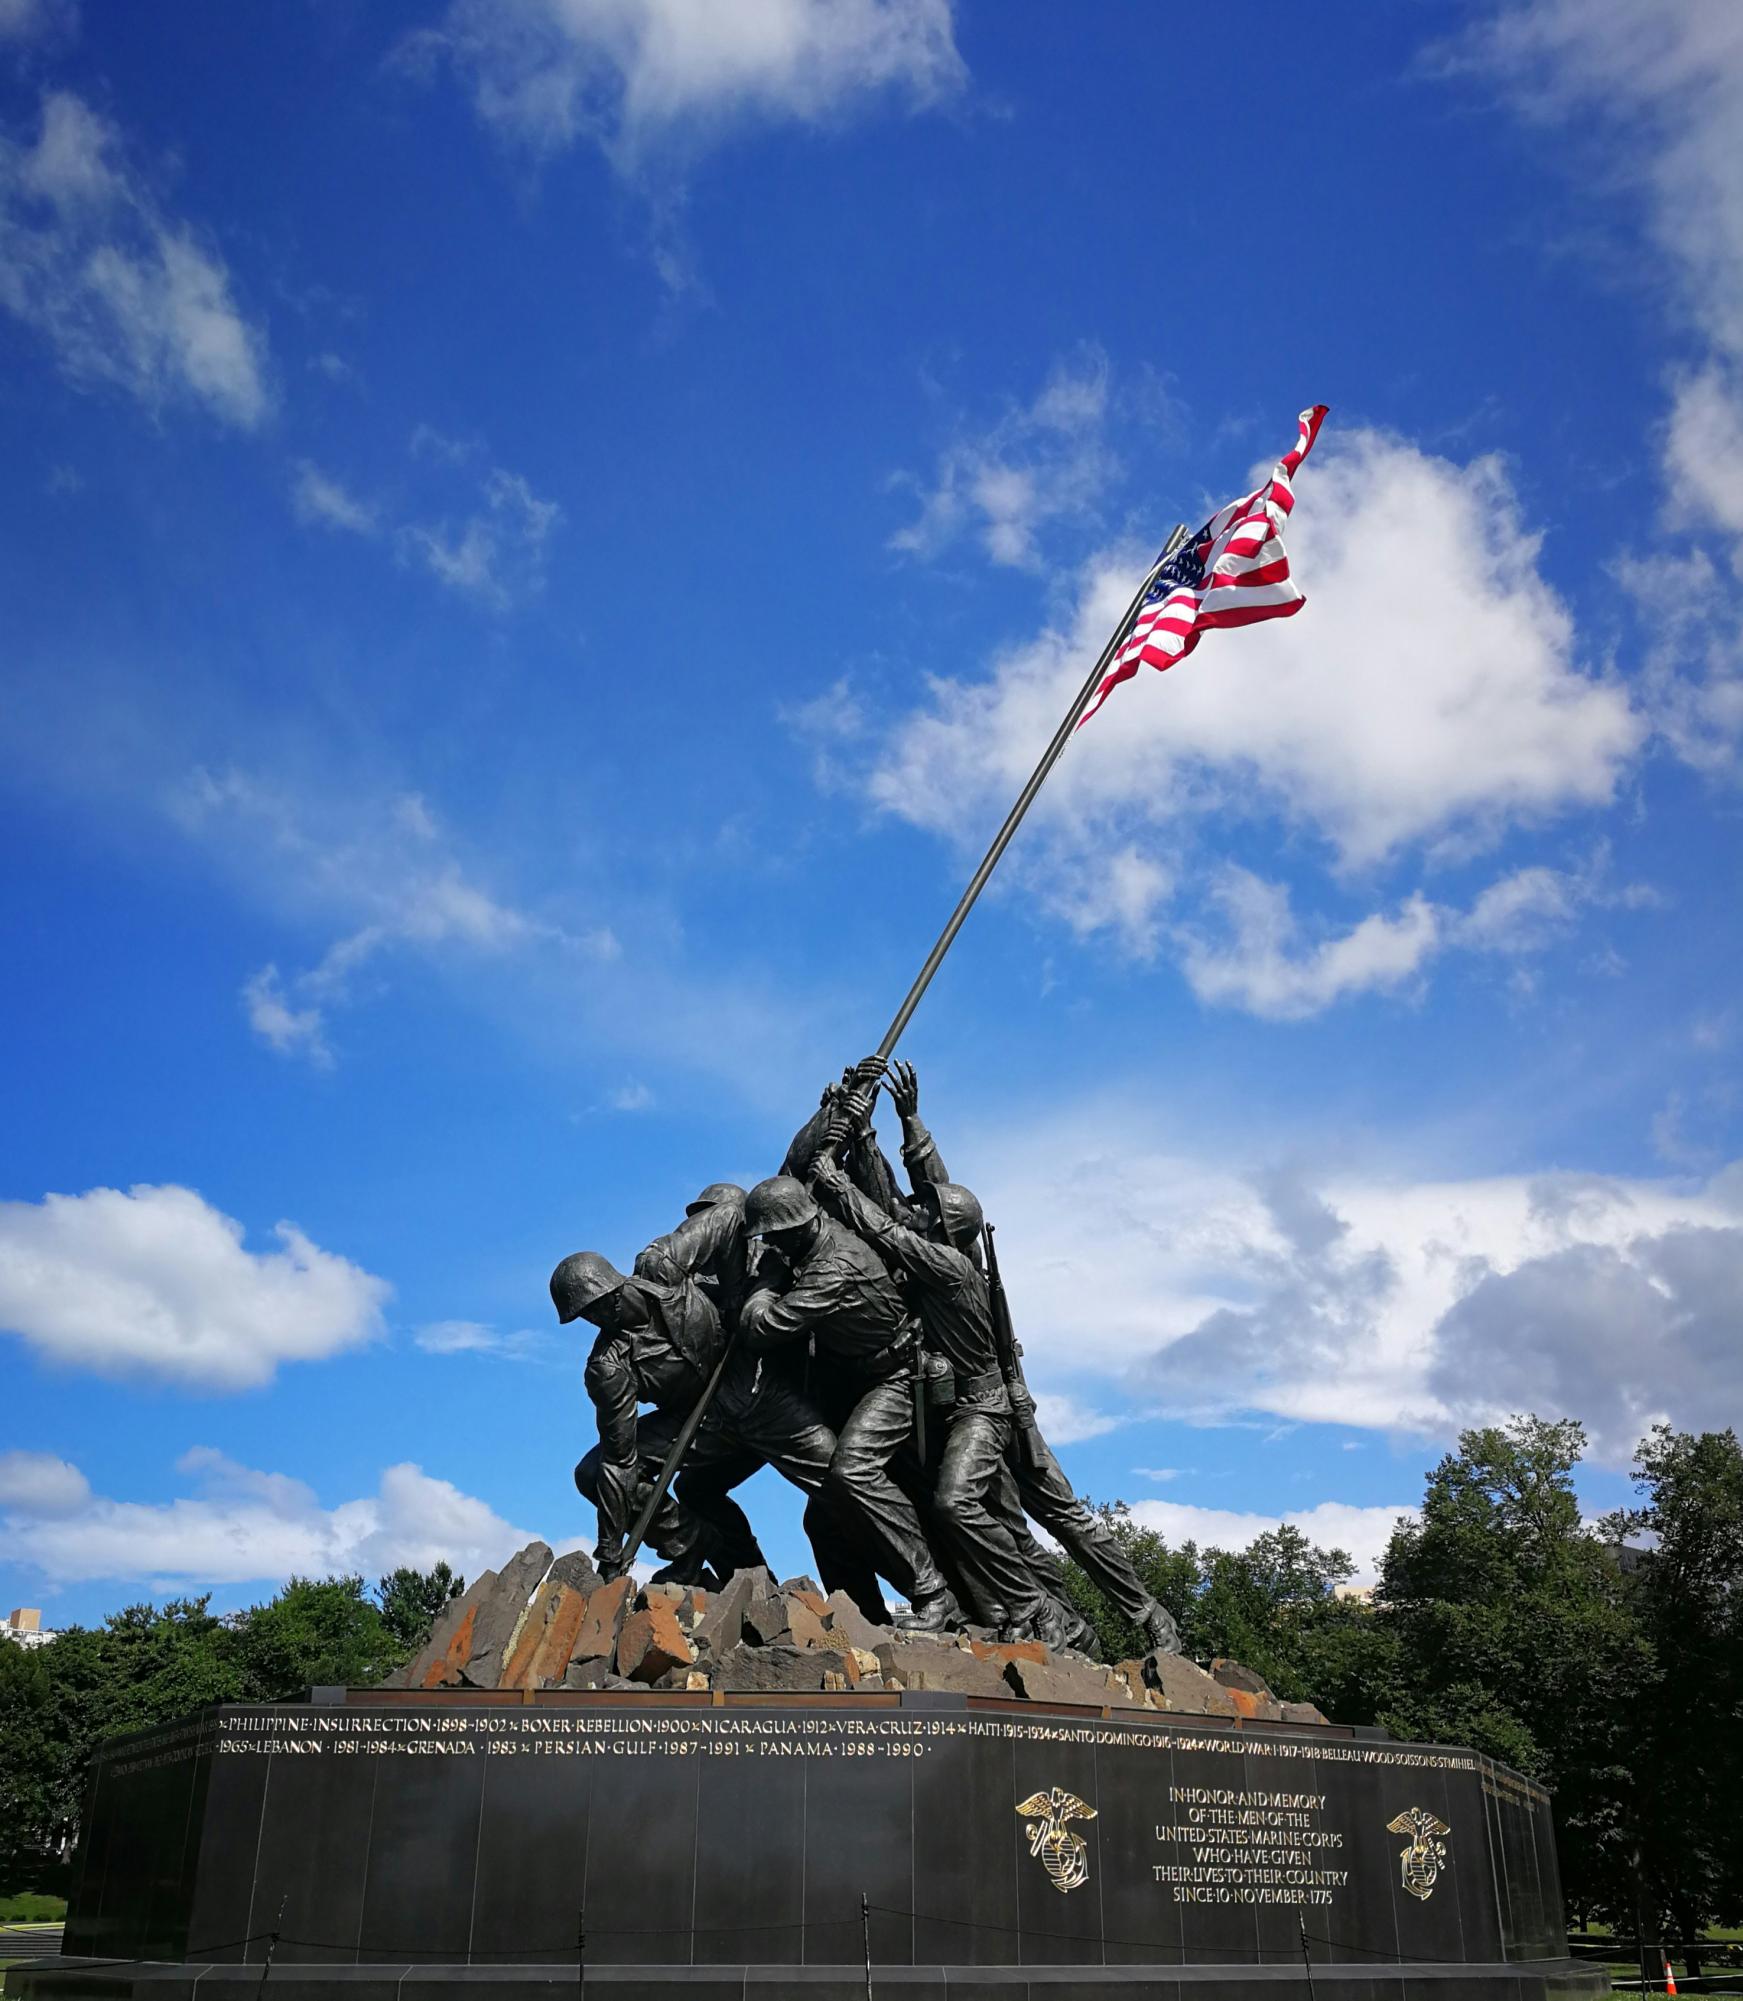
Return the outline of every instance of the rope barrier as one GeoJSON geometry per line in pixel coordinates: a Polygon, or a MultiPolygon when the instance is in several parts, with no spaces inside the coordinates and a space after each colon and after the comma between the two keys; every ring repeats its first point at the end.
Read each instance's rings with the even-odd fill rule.
{"type": "MultiPolygon", "coordinates": [[[[339,1952],[360,1965],[376,1960],[442,1964],[488,1965],[524,1960],[554,1964],[572,1963],[577,1948],[573,1939],[551,1946],[469,1947],[464,1954],[440,1955],[427,1944],[415,1946],[346,1940],[314,1940],[268,1931],[220,1944],[189,1949],[178,1962],[143,1958],[102,1961],[105,1968],[199,1962],[267,1939],[297,1950],[339,1952]]],[[[1193,1957],[1156,1963],[1191,1964],[1214,1959],[1253,1960],[1254,1946],[1176,1946],[1155,1938],[1139,1940],[1108,1934],[1068,1933],[868,1903],[868,1911],[919,1924],[945,1925],[1067,1945],[1191,1953],[1193,1957]]],[[[623,1937],[744,1935],[851,1927],[862,1922],[858,1906],[835,1918],[800,1918],[744,1924],[599,1925],[589,1918],[588,1934],[623,1937]]],[[[1465,1966],[1474,1962],[1420,1953],[1392,1953],[1300,1929],[1287,1944],[1266,1949],[1293,1959],[1298,1938],[1335,1952],[1395,1965],[1465,1966]]],[[[1297,1909],[1278,1905],[1279,1913],[1297,1909]]]]}

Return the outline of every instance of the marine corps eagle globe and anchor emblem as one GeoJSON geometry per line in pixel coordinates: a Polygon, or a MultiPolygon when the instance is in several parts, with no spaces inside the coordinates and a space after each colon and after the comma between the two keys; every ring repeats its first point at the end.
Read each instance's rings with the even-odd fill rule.
{"type": "Polygon", "coordinates": [[[1067,1825],[1073,1820],[1097,1818],[1097,1811],[1076,1796],[1056,1786],[1045,1792],[1037,1792],[1018,1804],[1015,1811],[1030,1822],[1026,1830],[1031,1855],[1040,1858],[1053,1886],[1063,1894],[1084,1886],[1089,1876],[1089,1851],[1087,1842],[1067,1825]]]}
{"type": "Polygon", "coordinates": [[[1411,1838],[1400,1856],[1403,1889],[1424,1902],[1432,1893],[1440,1871],[1448,1859],[1445,1843],[1439,1838],[1450,1834],[1450,1827],[1435,1815],[1422,1808],[1410,1808],[1387,1823],[1388,1831],[1411,1838]]]}

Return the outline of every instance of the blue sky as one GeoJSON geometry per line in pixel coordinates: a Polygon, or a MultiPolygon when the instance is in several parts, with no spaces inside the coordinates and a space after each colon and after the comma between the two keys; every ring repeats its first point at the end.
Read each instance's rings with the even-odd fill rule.
{"type": "MultiPolygon", "coordinates": [[[[577,1344],[550,1324],[546,1274],[577,1247],[628,1260],[705,1181],[768,1173],[825,1079],[870,1046],[1157,542],[1243,488],[1317,399],[1333,414],[1300,478],[1291,545],[1307,608],[1124,687],[1073,746],[906,1041],[948,1162],[987,1199],[1049,1427],[1084,1490],[1133,1502],[1167,1533],[1236,1542],[1285,1515],[1368,1564],[1459,1427],[1525,1408],[1589,1423],[1588,1506],[1614,1506],[1646,1423],[1733,1424],[1742,1412],[1737,750],[1743,727],[1743,15],[1727,0],[1248,9],[1238,49],[1189,56],[1144,7],[931,0],[479,0],[162,9],[0,0],[0,898],[5,1139],[0,1177],[0,1596],[63,1622],[171,1588],[245,1604],[291,1571],[499,1560],[520,1532],[590,1539],[568,1470],[591,1436],[577,1344]]],[[[752,1505],[777,1563],[806,1566],[791,1499],[763,1474],[752,1505]]]]}

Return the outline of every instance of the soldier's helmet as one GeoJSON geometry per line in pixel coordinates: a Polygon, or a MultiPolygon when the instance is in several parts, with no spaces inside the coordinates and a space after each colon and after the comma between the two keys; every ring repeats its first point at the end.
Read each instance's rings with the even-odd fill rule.
{"type": "Polygon", "coordinates": [[[602,1255],[595,1252],[580,1252],[565,1258],[555,1269],[550,1279],[550,1291],[561,1324],[567,1324],[581,1317],[586,1308],[626,1285],[626,1278],[602,1255]]]}
{"type": "Polygon", "coordinates": [[[980,1235],[983,1225],[983,1211],[978,1199],[967,1187],[953,1183],[926,1183],[920,1192],[922,1200],[933,1213],[941,1218],[947,1239],[956,1248],[966,1250],[980,1235]]]}
{"type": "Polygon", "coordinates": [[[804,1184],[792,1176],[776,1175],[757,1184],[745,1198],[745,1228],[748,1235],[758,1237],[767,1233],[799,1228],[819,1216],[818,1204],[804,1184]]]}
{"type": "Polygon", "coordinates": [[[729,1203],[742,1205],[746,1199],[746,1191],[737,1184],[718,1182],[703,1188],[699,1194],[686,1208],[686,1216],[692,1216],[707,1209],[729,1203]]]}

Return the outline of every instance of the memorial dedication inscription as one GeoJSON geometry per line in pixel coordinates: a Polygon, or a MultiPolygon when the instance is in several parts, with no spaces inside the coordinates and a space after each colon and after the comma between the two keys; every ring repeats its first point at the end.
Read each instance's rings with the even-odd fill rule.
{"type": "Polygon", "coordinates": [[[1275,1904],[1330,1907],[1349,1882],[1349,1869],[1337,1865],[1345,1840],[1342,1830],[1322,1823],[1329,1797],[1326,1793],[1179,1785],[1169,1787],[1169,1802],[1177,1818],[1156,1828],[1156,1838],[1169,1852],[1169,1859],[1153,1864],[1154,1880],[1169,1887],[1175,1902],[1275,1904]]]}

